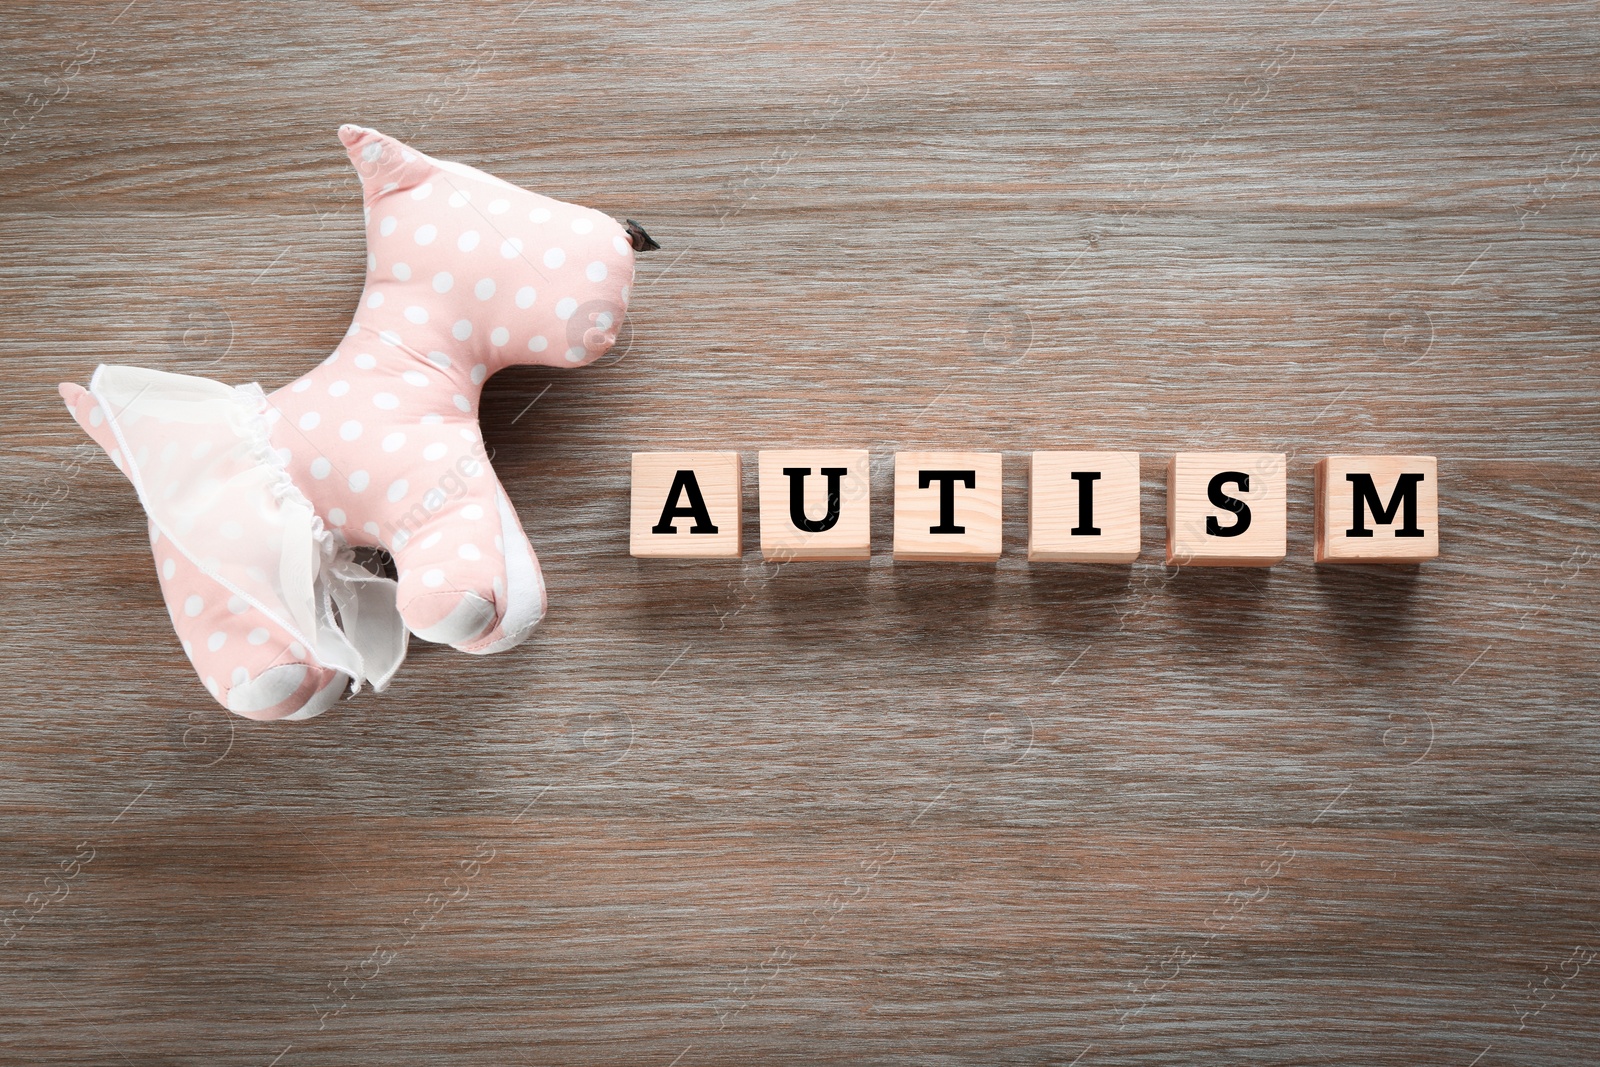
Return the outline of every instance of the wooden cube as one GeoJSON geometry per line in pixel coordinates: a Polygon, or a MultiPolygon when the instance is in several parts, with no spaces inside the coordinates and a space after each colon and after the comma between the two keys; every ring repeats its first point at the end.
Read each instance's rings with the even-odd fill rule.
{"type": "Polygon", "coordinates": [[[1315,562],[1320,563],[1411,563],[1436,558],[1439,553],[1437,460],[1431,456],[1375,456],[1333,455],[1318,462],[1315,468],[1315,562]]]}
{"type": "Polygon", "coordinates": [[[864,560],[870,557],[870,468],[867,450],[762,450],[758,455],[761,552],[766,559],[791,560],[864,560]]]}
{"type": "Polygon", "coordinates": [[[1091,563],[1130,563],[1140,555],[1140,457],[1139,453],[1111,452],[1039,451],[1031,456],[1028,559],[1035,561],[1061,561],[1091,563]]]}
{"type": "Polygon", "coordinates": [[[1286,557],[1286,457],[1280,453],[1193,452],[1174,455],[1168,470],[1167,564],[1172,565],[1226,566],[1272,566],[1286,557]]]}
{"type": "Polygon", "coordinates": [[[997,453],[947,452],[902,452],[895,456],[894,536],[893,555],[896,560],[919,561],[996,561],[1002,551],[1002,456],[997,453]]]}
{"type": "Polygon", "coordinates": [[[740,458],[738,452],[665,452],[632,454],[630,525],[630,555],[637,557],[676,558],[739,558],[742,552],[740,458]]]}

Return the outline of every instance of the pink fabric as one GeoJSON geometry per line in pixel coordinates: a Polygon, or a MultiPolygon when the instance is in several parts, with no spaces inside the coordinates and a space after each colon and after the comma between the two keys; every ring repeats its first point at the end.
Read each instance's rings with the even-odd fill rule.
{"type": "MultiPolygon", "coordinates": [[[[379,546],[393,553],[398,571],[397,607],[411,633],[473,653],[498,652],[523,640],[544,612],[543,583],[533,551],[485,455],[476,415],[483,382],[504,366],[532,363],[571,367],[591,362],[610,348],[625,309],[634,272],[634,252],[623,226],[602,213],[523,190],[475,169],[429,157],[373,130],[347,125],[339,133],[361,177],[367,216],[368,279],[346,338],[322,364],[268,397],[264,414],[277,458],[327,529],[350,546],[379,546]]],[[[168,612],[199,675],[219,701],[239,714],[264,719],[316,714],[343,690],[349,676],[317,661],[287,628],[233,596],[184,552],[173,552],[152,523],[153,546],[168,612]]],[[[70,382],[60,388],[73,416],[127,474],[129,468],[93,395],[70,382]]]]}

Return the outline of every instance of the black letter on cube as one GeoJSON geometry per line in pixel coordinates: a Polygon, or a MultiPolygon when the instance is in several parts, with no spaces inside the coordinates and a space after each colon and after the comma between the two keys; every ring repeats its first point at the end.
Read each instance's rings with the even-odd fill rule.
{"type": "Polygon", "coordinates": [[[712,523],[693,469],[685,469],[676,471],[661,518],[651,530],[652,534],[674,534],[678,532],[673,522],[675,518],[682,517],[695,519],[694,525],[688,530],[690,534],[718,534],[718,527],[712,523]],[[687,505],[677,505],[680,494],[687,495],[687,505]]]}
{"type": "Polygon", "coordinates": [[[810,467],[784,467],[783,474],[790,478],[790,518],[795,527],[805,532],[820,533],[832,528],[839,522],[841,506],[841,480],[849,471],[845,468],[822,468],[820,474],[827,478],[827,514],[822,520],[812,520],[806,516],[804,506],[804,479],[812,472],[810,467]]]}
{"type": "Polygon", "coordinates": [[[955,508],[954,497],[955,482],[960,481],[967,489],[975,488],[976,481],[975,470],[924,470],[919,472],[919,489],[927,489],[934,480],[940,482],[940,522],[928,529],[931,534],[965,534],[965,525],[957,525],[954,521],[955,508]]]}
{"type": "Polygon", "coordinates": [[[1363,472],[1346,474],[1346,478],[1352,485],[1353,502],[1352,506],[1353,526],[1345,532],[1347,537],[1373,537],[1375,532],[1365,527],[1365,511],[1369,506],[1378,525],[1391,525],[1403,503],[1403,527],[1395,532],[1394,537],[1424,537],[1426,533],[1417,526],[1417,487],[1426,477],[1421,473],[1400,474],[1386,507],[1382,505],[1372,475],[1363,472]]]}
{"type": "Polygon", "coordinates": [[[1079,482],[1079,523],[1069,533],[1074,536],[1099,536],[1102,531],[1093,524],[1093,482],[1101,478],[1101,472],[1071,472],[1071,478],[1079,482]]]}
{"type": "Polygon", "coordinates": [[[1225,495],[1223,486],[1230,483],[1236,484],[1241,492],[1249,492],[1250,484],[1249,474],[1235,471],[1223,471],[1213,476],[1208,485],[1208,498],[1213,505],[1238,516],[1237,522],[1228,527],[1222,527],[1214,516],[1208,516],[1205,525],[1206,533],[1211,536],[1232,537],[1241,535],[1249,529],[1251,522],[1251,509],[1245,501],[1225,495]]]}

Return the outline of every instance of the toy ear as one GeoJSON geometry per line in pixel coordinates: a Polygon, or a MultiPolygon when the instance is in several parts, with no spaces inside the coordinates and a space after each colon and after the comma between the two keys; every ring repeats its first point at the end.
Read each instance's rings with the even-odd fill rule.
{"type": "Polygon", "coordinates": [[[410,188],[420,184],[432,168],[427,157],[378,131],[352,124],[340,126],[339,135],[362,182],[365,203],[369,204],[379,196],[391,191],[410,188]]]}

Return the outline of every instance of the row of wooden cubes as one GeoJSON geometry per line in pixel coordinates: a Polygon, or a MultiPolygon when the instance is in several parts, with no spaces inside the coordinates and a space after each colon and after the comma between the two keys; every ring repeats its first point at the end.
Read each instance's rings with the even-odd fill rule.
{"type": "MultiPolygon", "coordinates": [[[[1286,558],[1286,455],[1279,453],[1193,452],[1175,454],[1168,467],[1167,563],[1175,565],[1270,566],[1286,558]]],[[[1413,563],[1438,556],[1437,463],[1431,456],[1333,455],[1315,466],[1315,560],[1319,563],[1413,563]]],[[[1030,457],[1029,560],[1128,564],[1140,556],[1140,453],[1041,450],[1030,457]]],[[[871,545],[869,456],[865,450],[765,450],[757,453],[761,547],[764,558],[785,560],[856,560],[869,558],[871,545]]],[[[975,452],[900,452],[894,456],[893,556],[897,560],[994,561],[1002,554],[1002,454],[975,452]]],[[[738,452],[635,453],[632,458],[631,555],[642,557],[718,558],[741,556],[741,461],[738,452]]]]}

